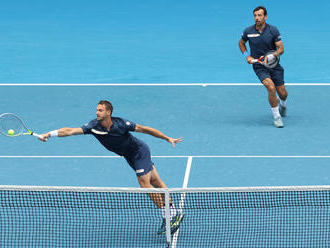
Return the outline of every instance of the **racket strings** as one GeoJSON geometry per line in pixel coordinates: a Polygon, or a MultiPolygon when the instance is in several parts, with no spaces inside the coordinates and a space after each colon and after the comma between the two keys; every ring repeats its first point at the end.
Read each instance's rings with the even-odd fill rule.
{"type": "Polygon", "coordinates": [[[16,135],[23,134],[26,130],[23,123],[22,122],[19,118],[14,115],[9,114],[5,114],[0,117],[0,132],[6,135],[8,135],[8,130],[14,130],[15,134],[16,135]]]}
{"type": "Polygon", "coordinates": [[[270,52],[266,54],[264,58],[268,57],[267,58],[267,63],[264,63],[264,66],[268,68],[273,68],[278,64],[280,59],[279,57],[274,55],[274,51],[270,51],[270,52]]]}

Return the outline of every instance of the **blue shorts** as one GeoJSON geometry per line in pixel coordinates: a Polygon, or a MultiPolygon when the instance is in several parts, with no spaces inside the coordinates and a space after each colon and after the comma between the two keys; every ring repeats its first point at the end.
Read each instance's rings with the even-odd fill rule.
{"type": "Polygon", "coordinates": [[[267,68],[262,65],[254,64],[253,67],[255,73],[258,77],[261,82],[263,82],[264,79],[269,78],[274,82],[275,86],[280,86],[284,84],[284,69],[278,64],[275,68],[269,69],[271,68],[267,68]]]}
{"type": "Polygon", "coordinates": [[[139,146],[137,150],[133,154],[128,156],[124,156],[126,160],[131,167],[136,173],[137,176],[141,176],[146,174],[153,170],[154,169],[153,165],[154,165],[152,161],[151,160],[151,156],[149,147],[146,145],[142,145],[144,146],[139,146]]]}

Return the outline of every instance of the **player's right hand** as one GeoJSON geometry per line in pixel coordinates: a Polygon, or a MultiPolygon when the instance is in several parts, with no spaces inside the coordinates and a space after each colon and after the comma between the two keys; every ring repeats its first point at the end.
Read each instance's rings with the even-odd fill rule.
{"type": "Polygon", "coordinates": [[[258,63],[263,64],[264,62],[264,56],[260,56],[259,59],[255,59],[251,56],[250,55],[247,59],[247,61],[249,64],[253,64],[258,63]],[[249,58],[250,56],[250,60],[249,58]]]}
{"type": "Polygon", "coordinates": [[[44,142],[46,142],[50,136],[50,133],[45,133],[47,134],[43,134],[39,135],[42,137],[38,138],[38,139],[44,142]]]}
{"type": "Polygon", "coordinates": [[[247,63],[249,64],[253,64],[254,62],[254,58],[252,56],[248,56],[246,59],[247,63]]]}

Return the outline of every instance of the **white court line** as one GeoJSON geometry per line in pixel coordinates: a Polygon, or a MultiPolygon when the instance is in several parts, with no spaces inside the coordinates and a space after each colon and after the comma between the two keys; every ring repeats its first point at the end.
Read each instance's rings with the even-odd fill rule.
{"type": "MultiPolygon", "coordinates": [[[[330,155],[182,155],[164,156],[160,156],[156,155],[151,157],[156,158],[208,158],[330,158],[330,155]]],[[[59,155],[55,156],[49,155],[51,156],[45,155],[2,155],[0,158],[121,158],[121,156],[113,156],[83,155],[79,155],[75,156],[67,155],[59,155]]]]}
{"type": "Polygon", "coordinates": [[[94,83],[49,83],[51,84],[43,83],[30,83],[24,84],[25,83],[19,84],[7,83],[9,84],[2,83],[4,84],[0,84],[0,86],[253,86],[262,85],[259,83],[148,83],[136,83],[138,84],[130,83],[106,83],[102,84],[98,83],[92,84],[94,83]]]}
{"type": "Polygon", "coordinates": [[[184,180],[183,185],[182,187],[185,188],[187,188],[189,180],[190,173],[192,164],[192,160],[193,158],[194,157],[190,156],[189,155],[186,168],[184,180]]]}
{"type": "MultiPolygon", "coordinates": [[[[186,189],[188,185],[189,178],[192,164],[192,161],[193,157],[191,156],[188,157],[188,159],[185,174],[184,181],[182,187],[182,188],[186,189]]],[[[185,193],[182,193],[179,205],[179,212],[182,213],[183,211],[185,197],[185,193]]],[[[176,233],[175,233],[173,237],[172,248],[176,248],[178,236],[180,231],[180,229],[178,229],[176,233]]]]}
{"type": "MultiPolygon", "coordinates": [[[[102,84],[98,83],[47,83],[20,83],[16,84],[12,83],[0,83],[0,87],[3,86],[60,86],[58,87],[67,86],[76,86],[74,87],[81,86],[89,87],[102,86],[205,86],[258,86],[262,86],[262,84],[260,83],[167,83],[149,83],[151,84],[145,83],[136,83],[138,84],[130,83],[106,83],[102,84]]],[[[284,85],[291,86],[330,86],[330,83],[287,83],[284,85]]]]}

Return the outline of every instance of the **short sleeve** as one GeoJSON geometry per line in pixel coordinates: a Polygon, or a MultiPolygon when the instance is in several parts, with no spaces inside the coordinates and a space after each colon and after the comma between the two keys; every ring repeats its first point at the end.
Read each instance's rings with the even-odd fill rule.
{"type": "Polygon", "coordinates": [[[247,33],[247,29],[245,29],[242,34],[241,37],[241,39],[245,41],[245,42],[248,41],[247,33]]]}
{"type": "Polygon", "coordinates": [[[274,42],[277,42],[282,40],[282,38],[279,31],[276,27],[273,27],[273,31],[272,31],[274,38],[274,42]]]}
{"type": "Polygon", "coordinates": [[[93,121],[91,121],[87,124],[85,124],[81,127],[82,129],[84,134],[90,134],[92,133],[91,130],[92,129],[94,125],[93,126],[93,121]]]}
{"type": "Polygon", "coordinates": [[[137,124],[133,122],[125,119],[122,119],[124,123],[124,126],[127,131],[135,131],[136,125],[137,124]]]}

